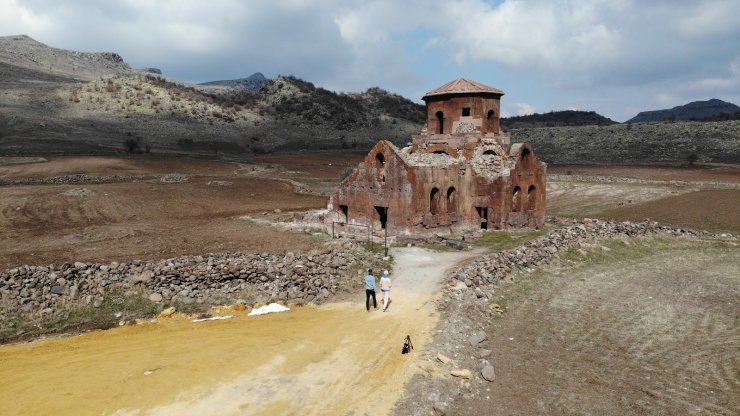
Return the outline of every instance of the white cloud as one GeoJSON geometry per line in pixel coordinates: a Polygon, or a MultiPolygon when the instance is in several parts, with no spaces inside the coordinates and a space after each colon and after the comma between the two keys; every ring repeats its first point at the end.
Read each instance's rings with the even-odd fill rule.
{"type": "Polygon", "coordinates": [[[562,102],[595,102],[567,96],[575,91],[601,98],[608,91],[620,94],[609,102],[613,115],[634,102],[653,102],[658,94],[683,88],[685,97],[716,95],[724,91],[724,96],[740,96],[740,60],[736,59],[740,37],[739,0],[556,0],[453,0],[443,1],[409,0],[401,2],[393,0],[285,0],[212,0],[208,2],[179,0],[125,0],[92,2],[84,0],[0,0],[0,35],[26,34],[52,46],[78,50],[105,50],[119,52],[131,65],[160,67],[167,75],[192,81],[244,76],[259,70],[269,76],[291,73],[328,88],[355,91],[376,85],[416,98],[411,93],[435,87],[428,82],[443,82],[468,74],[485,74],[477,80],[505,88],[510,100],[546,109],[563,108],[562,102]]]}
{"type": "Polygon", "coordinates": [[[536,113],[536,108],[533,106],[529,104],[521,102],[520,102],[515,103],[515,104],[517,111],[516,110],[517,115],[521,116],[528,115],[536,113]]]}
{"type": "Polygon", "coordinates": [[[654,100],[660,104],[666,106],[670,105],[672,106],[681,101],[682,100],[678,97],[669,93],[659,93],[654,96],[654,100]]]}

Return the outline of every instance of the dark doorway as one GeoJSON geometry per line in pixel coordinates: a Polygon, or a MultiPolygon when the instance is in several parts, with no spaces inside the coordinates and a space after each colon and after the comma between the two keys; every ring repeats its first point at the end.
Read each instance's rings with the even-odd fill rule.
{"type": "Polygon", "coordinates": [[[476,210],[480,218],[480,228],[483,229],[488,229],[488,208],[486,207],[476,207],[476,210]]]}
{"type": "Polygon", "coordinates": [[[344,217],[344,222],[348,222],[348,206],[346,205],[339,205],[344,217]]]}
{"type": "Polygon", "coordinates": [[[388,208],[387,207],[375,206],[374,208],[378,214],[380,223],[381,225],[381,229],[386,229],[387,221],[387,212],[388,208]]]}
{"type": "Polygon", "coordinates": [[[437,130],[437,134],[444,134],[444,115],[442,111],[438,111],[436,114],[437,120],[437,124],[438,128],[437,130]]]}

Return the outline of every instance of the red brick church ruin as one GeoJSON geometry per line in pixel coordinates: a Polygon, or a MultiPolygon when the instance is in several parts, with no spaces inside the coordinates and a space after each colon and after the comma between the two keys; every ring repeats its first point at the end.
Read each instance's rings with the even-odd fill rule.
{"type": "Polygon", "coordinates": [[[413,136],[410,146],[400,149],[387,140],[380,140],[329,200],[329,207],[338,221],[371,227],[376,231],[385,229],[394,234],[450,233],[477,228],[490,229],[543,226],[545,216],[546,164],[537,159],[531,146],[525,143],[510,144],[510,134],[501,132],[499,122],[501,90],[461,78],[430,91],[424,95],[427,117],[426,126],[420,135],[413,136]]]}

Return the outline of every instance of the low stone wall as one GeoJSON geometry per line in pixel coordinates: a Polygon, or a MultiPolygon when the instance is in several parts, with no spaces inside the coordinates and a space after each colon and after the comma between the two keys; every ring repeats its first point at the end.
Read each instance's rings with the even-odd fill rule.
{"type": "Polygon", "coordinates": [[[494,317],[504,312],[496,302],[495,289],[501,281],[513,279],[518,270],[531,270],[551,263],[567,249],[590,250],[609,250],[599,242],[616,237],[628,242],[631,237],[653,235],[699,237],[737,241],[736,237],[726,234],[721,235],[665,227],[653,222],[621,222],[585,219],[587,220],[560,220],[562,227],[512,250],[484,255],[457,269],[448,276],[438,308],[443,312],[433,336],[422,356],[424,374],[415,375],[406,394],[396,405],[392,415],[441,415],[461,408],[458,400],[489,396],[486,383],[496,378],[495,370],[489,360],[492,353],[492,345],[487,341],[494,317]]]}
{"type": "Polygon", "coordinates": [[[493,287],[501,280],[511,275],[512,271],[548,265],[561,250],[580,245],[587,245],[591,240],[658,234],[677,236],[703,237],[717,239],[721,238],[736,240],[731,234],[719,234],[666,227],[650,221],[636,223],[599,220],[595,219],[567,220],[563,228],[557,229],[543,236],[526,243],[517,249],[485,255],[473,262],[455,271],[450,278],[463,283],[455,286],[459,289],[468,288],[475,290],[477,297],[492,297],[493,287]]]}
{"type": "Polygon", "coordinates": [[[99,176],[83,174],[71,174],[67,175],[48,177],[29,178],[15,179],[0,179],[0,186],[17,185],[51,185],[74,184],[92,184],[107,183],[132,182],[157,179],[161,176],[143,175],[107,175],[99,176]]]}
{"type": "Polygon", "coordinates": [[[356,275],[357,271],[382,258],[381,254],[371,254],[357,247],[356,243],[348,242],[305,253],[270,254],[266,253],[227,253],[202,256],[186,256],[156,261],[115,262],[107,264],[77,262],[43,266],[22,266],[0,272],[0,315],[18,313],[33,317],[54,317],[78,305],[100,305],[105,295],[115,290],[148,295],[150,300],[160,303],[185,303],[234,300],[248,292],[254,293],[257,301],[321,302],[347,285],[356,275]]]}

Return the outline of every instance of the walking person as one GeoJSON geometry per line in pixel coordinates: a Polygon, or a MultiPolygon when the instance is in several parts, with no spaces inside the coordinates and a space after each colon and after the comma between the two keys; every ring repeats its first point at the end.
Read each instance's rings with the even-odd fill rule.
{"type": "Polygon", "coordinates": [[[388,270],[384,270],[383,276],[380,280],[380,286],[383,296],[383,312],[387,311],[390,301],[389,295],[392,284],[388,270]]]}
{"type": "Polygon", "coordinates": [[[373,305],[376,311],[377,310],[376,291],[376,279],[372,272],[372,269],[368,269],[368,273],[364,278],[366,294],[366,308],[369,313],[370,307],[370,299],[372,296],[373,305]]]}

